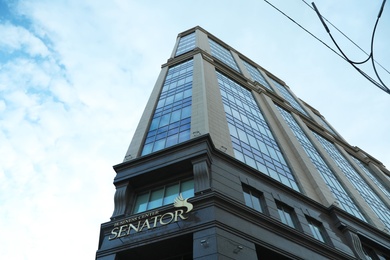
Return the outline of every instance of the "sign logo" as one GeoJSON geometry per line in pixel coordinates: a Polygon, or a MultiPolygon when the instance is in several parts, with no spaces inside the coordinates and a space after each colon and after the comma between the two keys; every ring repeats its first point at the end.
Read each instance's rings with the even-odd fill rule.
{"type": "Polygon", "coordinates": [[[181,192],[178,197],[175,198],[173,205],[176,210],[162,214],[158,210],[154,211],[147,212],[141,215],[126,219],[122,221],[115,223],[113,228],[110,233],[109,240],[118,239],[116,238],[126,237],[132,234],[138,233],[144,230],[149,230],[160,226],[164,226],[179,221],[179,219],[186,220],[188,216],[183,215],[189,213],[193,209],[193,205],[185,199],[183,198],[181,192]],[[180,208],[186,208],[185,212],[180,208]]]}
{"type": "Polygon", "coordinates": [[[189,199],[187,198],[188,199],[183,199],[181,192],[177,198],[175,198],[174,202],[174,206],[175,208],[186,207],[187,209],[188,210],[184,213],[186,213],[190,212],[193,208],[193,205],[187,201],[189,199]]]}

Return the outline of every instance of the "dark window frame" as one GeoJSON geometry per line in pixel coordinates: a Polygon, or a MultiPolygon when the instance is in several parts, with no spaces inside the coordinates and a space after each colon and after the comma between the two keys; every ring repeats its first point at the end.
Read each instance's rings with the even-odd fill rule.
{"type": "Polygon", "coordinates": [[[276,201],[276,206],[279,218],[282,223],[288,226],[297,230],[301,230],[301,228],[295,212],[294,208],[282,202],[278,201],[276,201]]]}
{"type": "Polygon", "coordinates": [[[243,184],[242,186],[244,199],[245,205],[261,213],[266,214],[268,213],[265,204],[263,194],[262,192],[257,190],[258,189],[253,188],[248,185],[243,184]],[[258,210],[255,205],[256,204],[256,200],[254,203],[254,199],[256,199],[257,199],[258,205],[258,210]],[[250,204],[251,204],[252,205],[247,205],[250,204]],[[247,193],[247,198],[246,196],[247,193]]]}

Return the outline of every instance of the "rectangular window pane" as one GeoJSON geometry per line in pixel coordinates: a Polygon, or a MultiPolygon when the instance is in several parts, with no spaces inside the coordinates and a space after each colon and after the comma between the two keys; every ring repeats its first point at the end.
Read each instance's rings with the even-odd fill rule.
{"type": "Polygon", "coordinates": [[[259,70],[247,62],[243,60],[242,59],[243,63],[250,74],[253,80],[256,81],[261,84],[268,89],[272,91],[273,91],[269,84],[268,83],[259,71],[259,70]]]}
{"type": "Polygon", "coordinates": [[[323,228],[321,224],[316,222],[316,221],[308,219],[308,223],[311,231],[314,237],[315,238],[320,241],[325,243],[325,238],[323,232],[324,234],[323,228]]]}
{"type": "Polygon", "coordinates": [[[149,193],[144,193],[146,194],[139,195],[135,203],[134,212],[136,213],[144,211],[147,209],[147,205],[149,197],[149,193]]]}
{"type": "Polygon", "coordinates": [[[260,196],[256,190],[244,186],[243,189],[244,200],[246,205],[247,206],[252,208],[260,212],[263,212],[260,200],[260,196]]]}
{"type": "Polygon", "coordinates": [[[306,116],[309,117],[309,116],[306,112],[287,89],[287,88],[276,81],[274,79],[270,78],[273,83],[276,87],[282,94],[285,99],[290,103],[292,107],[306,116]]]}
{"type": "Polygon", "coordinates": [[[283,223],[293,228],[296,228],[292,218],[292,210],[288,208],[285,206],[278,204],[277,207],[280,218],[282,222],[283,223]]]}
{"type": "Polygon", "coordinates": [[[195,47],[195,32],[192,33],[187,35],[180,38],[176,53],[176,57],[177,56],[190,51],[194,49],[195,47]]]}
{"type": "Polygon", "coordinates": [[[178,184],[174,184],[174,185],[169,186],[166,188],[165,195],[163,203],[163,205],[165,205],[173,203],[175,198],[178,196],[179,192],[179,186],[178,184]]]}
{"type": "Polygon", "coordinates": [[[214,41],[210,39],[209,38],[209,42],[211,50],[212,55],[224,63],[238,72],[240,72],[240,71],[232,55],[229,50],[228,50],[219,44],[214,41]]]}
{"type": "Polygon", "coordinates": [[[193,180],[189,180],[181,183],[181,188],[180,192],[182,193],[183,198],[189,198],[194,196],[194,185],[193,180]]]}
{"type": "Polygon", "coordinates": [[[147,209],[151,209],[156,208],[162,206],[164,191],[164,189],[160,189],[152,192],[151,195],[150,201],[148,205],[147,209]]]}
{"type": "Polygon", "coordinates": [[[244,191],[243,194],[244,194],[244,198],[246,206],[253,208],[252,201],[249,193],[248,193],[244,191]]]}

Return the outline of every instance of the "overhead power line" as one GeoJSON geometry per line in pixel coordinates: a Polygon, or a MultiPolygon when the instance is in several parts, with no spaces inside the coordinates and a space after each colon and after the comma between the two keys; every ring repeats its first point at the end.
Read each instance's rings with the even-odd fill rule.
{"type": "MultiPolygon", "coordinates": [[[[322,16],[323,19],[334,28],[342,35],[354,45],[364,53],[367,55],[369,55],[367,52],[356,43],[343,32],[330,21],[326,18],[327,17],[322,16]]],[[[388,70],[378,62],[375,59],[375,63],[378,65],[389,74],[390,74],[390,71],[388,70]]],[[[303,2],[310,8],[315,12],[315,9],[308,3],[304,0],[300,0],[303,2]]]]}
{"type": "Polygon", "coordinates": [[[319,11],[314,2],[312,2],[312,5],[319,18],[334,44],[343,56],[346,61],[351,65],[362,75],[372,83],[387,93],[390,94],[390,90],[382,80],[378,73],[375,65],[374,54],[374,38],[377,26],[383,10],[386,0],[384,0],[382,3],[381,7],[376,20],[372,34],[371,41],[371,51],[366,60],[358,62],[350,60],[345,54],[335,40],[332,35],[322,16],[319,11]],[[379,81],[380,82],[378,82],[371,77],[366,73],[356,66],[357,65],[363,64],[370,60],[370,59],[376,76],[379,81]]]}
{"type": "MultiPolygon", "coordinates": [[[[348,62],[349,62],[349,60],[339,48],[338,48],[339,50],[342,54],[339,53],[323,41],[301,25],[292,18],[285,13],[267,0],[264,0],[265,2],[283,15],[298,26],[303,30],[325,46],[341,58],[348,62]]],[[[357,67],[352,63],[355,69],[367,79],[372,83],[390,95],[390,91],[387,87],[381,80],[376,71],[375,65],[373,65],[375,73],[382,84],[379,83],[372,78],[366,73],[357,67]]],[[[365,53],[370,56],[370,55],[365,52],[362,48],[355,43],[347,36],[331,23],[329,22],[332,26],[348,39],[355,45],[365,53]]],[[[386,72],[390,74],[388,70],[378,63],[378,65],[382,67],[386,72]]],[[[384,4],[383,2],[381,10],[378,16],[379,17],[382,12],[383,10],[384,4]]],[[[372,63],[377,63],[372,57],[372,63]]],[[[327,28],[327,27],[324,21],[323,23],[325,28],[327,28]]],[[[324,18],[327,22],[328,20],[322,16],[320,17],[324,18]]],[[[376,26],[375,24],[374,33],[375,33],[376,26]]],[[[339,46],[337,44],[336,46],[337,48],[339,46]]],[[[307,3],[303,0],[303,2],[307,3]]],[[[386,0],[384,0],[385,3],[386,0]]],[[[370,52],[373,53],[373,51],[370,52]]],[[[372,53],[371,56],[373,56],[372,53]]],[[[373,36],[372,39],[373,41],[373,36]]],[[[379,18],[377,20],[378,21],[379,18]]]]}

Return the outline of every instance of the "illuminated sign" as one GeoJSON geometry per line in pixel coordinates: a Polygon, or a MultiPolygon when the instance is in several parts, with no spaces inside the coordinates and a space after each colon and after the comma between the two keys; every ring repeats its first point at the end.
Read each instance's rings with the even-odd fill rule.
{"type": "Polygon", "coordinates": [[[144,214],[115,223],[113,228],[110,233],[109,240],[115,239],[128,236],[131,234],[142,232],[144,230],[149,230],[157,227],[167,225],[176,222],[180,219],[185,220],[189,217],[184,215],[188,213],[193,209],[193,205],[187,201],[188,199],[184,199],[180,193],[179,196],[175,199],[173,204],[175,208],[186,208],[186,212],[184,209],[177,209],[173,211],[162,214],[157,210],[144,213],[144,214]]]}

